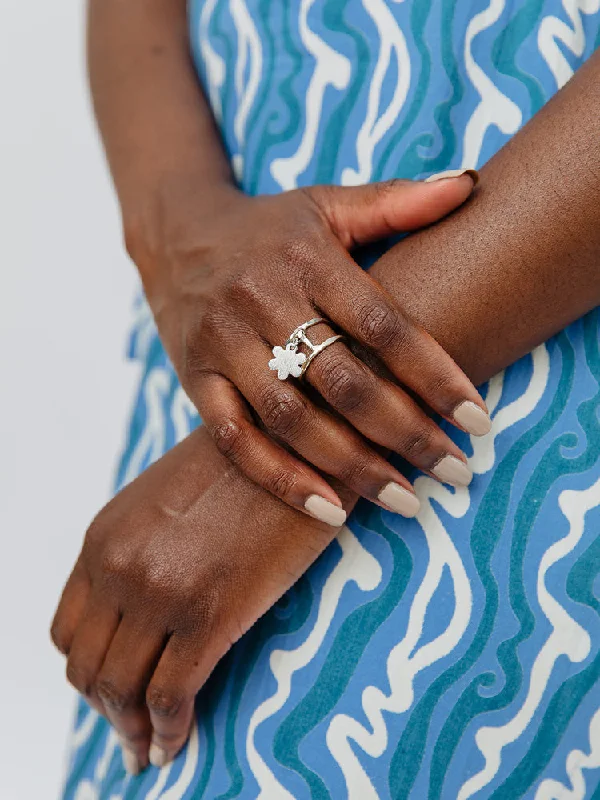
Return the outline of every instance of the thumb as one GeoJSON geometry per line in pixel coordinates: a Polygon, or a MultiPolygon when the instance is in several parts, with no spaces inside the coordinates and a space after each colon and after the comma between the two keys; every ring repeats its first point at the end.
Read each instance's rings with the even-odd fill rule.
{"type": "Polygon", "coordinates": [[[471,194],[478,180],[478,173],[474,170],[440,172],[424,181],[412,181],[398,179],[352,187],[320,186],[312,187],[310,191],[332,230],[346,248],[375,241],[395,233],[414,230],[434,223],[461,205],[471,194]]]}

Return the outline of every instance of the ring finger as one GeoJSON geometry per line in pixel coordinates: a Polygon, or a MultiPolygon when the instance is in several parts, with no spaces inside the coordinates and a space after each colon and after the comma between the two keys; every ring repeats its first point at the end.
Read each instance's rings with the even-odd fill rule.
{"type": "Polygon", "coordinates": [[[221,450],[251,479],[288,503],[337,527],[344,522],[328,517],[329,508],[321,508],[323,495],[320,485],[325,483],[320,475],[277,443],[282,441],[318,470],[337,478],[356,493],[405,516],[414,516],[420,506],[409,482],[346,423],[312,403],[302,391],[291,383],[279,381],[274,374],[264,367],[269,354],[268,348],[259,341],[250,346],[246,340],[245,345],[248,367],[231,375],[206,377],[199,388],[202,396],[201,411],[206,425],[216,438],[221,450]],[[267,436],[255,425],[248,412],[244,399],[254,410],[271,436],[267,436]]]}
{"type": "MultiPolygon", "coordinates": [[[[377,375],[350,352],[342,341],[337,341],[318,353],[306,370],[304,380],[308,381],[330,405],[367,439],[400,455],[415,466],[439,480],[457,486],[468,486],[472,477],[464,455],[458,447],[406,392],[396,385],[377,375]]],[[[335,334],[328,324],[321,323],[309,328],[310,340],[317,346],[335,334]]]]}

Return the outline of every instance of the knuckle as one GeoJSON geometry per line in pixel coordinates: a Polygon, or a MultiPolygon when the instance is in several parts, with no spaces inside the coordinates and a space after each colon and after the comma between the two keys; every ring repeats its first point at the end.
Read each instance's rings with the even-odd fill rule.
{"type": "Polygon", "coordinates": [[[352,362],[340,356],[330,356],[326,362],[322,362],[323,370],[322,374],[323,386],[323,396],[338,410],[343,413],[354,411],[365,402],[368,391],[368,383],[364,374],[355,368],[352,362]]]}
{"type": "Polygon", "coordinates": [[[283,438],[293,438],[301,426],[305,417],[306,409],[302,401],[291,392],[270,385],[262,394],[260,406],[262,410],[261,417],[265,425],[273,435],[283,438]]]}
{"type": "Polygon", "coordinates": [[[348,486],[361,486],[367,473],[368,473],[369,467],[367,460],[359,458],[343,465],[338,476],[340,480],[348,486]]]}
{"type": "Polygon", "coordinates": [[[52,642],[58,651],[64,656],[68,656],[70,647],[67,637],[59,620],[55,619],[52,624],[50,631],[50,637],[52,642]]]}
{"type": "Polygon", "coordinates": [[[378,182],[373,184],[374,198],[374,202],[387,199],[391,194],[395,194],[401,186],[406,184],[405,180],[398,178],[392,178],[387,180],[378,182]]]}
{"type": "Polygon", "coordinates": [[[281,257],[284,263],[292,267],[295,273],[305,274],[311,272],[319,262],[318,243],[314,234],[312,236],[292,237],[285,240],[281,247],[281,257]]]}
{"type": "MultiPolygon", "coordinates": [[[[458,386],[454,376],[448,373],[442,373],[438,375],[434,373],[428,382],[427,389],[427,396],[435,400],[437,406],[445,415],[450,415],[457,404],[457,398],[461,398],[462,393],[458,386]]],[[[433,405],[430,401],[429,405],[433,405]]]]}
{"type": "Polygon", "coordinates": [[[227,419],[214,426],[211,431],[213,440],[217,448],[222,455],[230,459],[235,460],[241,449],[243,441],[243,428],[235,419],[227,419]]]}
{"type": "Polygon", "coordinates": [[[106,584],[113,584],[121,580],[129,572],[129,563],[126,554],[117,549],[111,548],[107,548],[103,553],[101,559],[101,572],[103,580],[106,584]]]}
{"type": "Polygon", "coordinates": [[[415,460],[420,460],[431,452],[433,445],[433,436],[430,430],[424,428],[413,431],[406,436],[402,445],[401,452],[410,459],[415,460]]]}
{"type": "Polygon", "coordinates": [[[100,677],[97,683],[96,688],[97,694],[105,705],[118,713],[134,708],[138,703],[138,692],[131,686],[119,686],[111,677],[100,677]]]}
{"type": "Polygon", "coordinates": [[[297,477],[294,473],[284,470],[277,471],[268,477],[265,488],[274,495],[280,497],[286,497],[293,491],[297,484],[297,477]]]}
{"type": "Polygon", "coordinates": [[[398,313],[382,301],[365,305],[359,308],[357,316],[357,327],[360,338],[371,348],[377,350],[388,348],[403,336],[406,323],[398,313]]]}
{"type": "Polygon", "coordinates": [[[91,694],[93,683],[93,676],[89,675],[82,667],[69,660],[66,667],[66,676],[67,680],[78,692],[87,697],[91,694]]]}
{"type": "Polygon", "coordinates": [[[237,307],[242,307],[246,312],[248,308],[259,308],[263,306],[266,300],[264,288],[260,284],[250,273],[246,272],[236,275],[227,286],[225,291],[227,299],[237,307]]]}
{"type": "Polygon", "coordinates": [[[150,712],[158,717],[171,718],[175,717],[183,706],[187,698],[184,691],[175,687],[167,687],[150,684],[146,693],[146,703],[150,712]]]}

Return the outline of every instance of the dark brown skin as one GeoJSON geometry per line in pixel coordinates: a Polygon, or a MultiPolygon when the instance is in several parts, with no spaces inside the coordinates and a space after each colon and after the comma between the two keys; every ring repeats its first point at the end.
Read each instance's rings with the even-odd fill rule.
{"type": "Polygon", "coordinates": [[[354,246],[431,224],[460,205],[473,192],[473,179],[469,175],[433,183],[390,182],[355,188],[311,187],[274,197],[248,197],[235,188],[222,147],[182,41],[187,32],[184,1],[136,0],[126,5],[108,0],[90,5],[90,74],[96,109],[122,208],[128,250],[139,268],[160,334],[180,380],[221,450],[249,477],[295,508],[303,510],[307,499],[315,494],[340,507],[341,501],[319,472],[338,478],[353,490],[375,502],[386,485],[396,483],[412,493],[411,485],[375,451],[368,441],[395,451],[427,473],[448,454],[465,462],[464,454],[399,385],[408,387],[451,423],[455,409],[466,400],[486,408],[472,384],[441,347],[403,312],[401,305],[355,264],[348,251],[354,246]],[[267,366],[274,346],[283,346],[295,327],[318,316],[332,321],[336,330],[324,324],[311,328],[310,337],[317,344],[340,331],[377,353],[397,383],[375,374],[340,341],[318,357],[306,372],[306,379],[338,414],[334,416],[310,399],[297,381],[282,382],[267,366]],[[363,399],[348,390],[348,380],[361,381],[368,389],[363,399]]]}
{"type": "Polygon", "coordinates": [[[600,53],[599,49],[556,96],[482,168],[475,196],[455,214],[425,232],[411,236],[379,260],[369,273],[392,294],[402,298],[404,309],[436,338],[477,385],[600,304],[600,53]]]}
{"type": "Polygon", "coordinates": [[[313,187],[273,197],[248,197],[235,190],[216,216],[191,214],[187,196],[173,226],[156,242],[131,244],[131,252],[152,289],[147,292],[162,339],[186,391],[195,404],[221,452],[252,480],[301,511],[309,497],[316,494],[341,507],[337,494],[307,462],[374,502],[387,483],[394,482],[412,492],[411,485],[362,438],[395,451],[427,473],[448,453],[464,461],[464,454],[399,385],[375,374],[340,340],[317,357],[306,372],[306,379],[340,416],[311,401],[299,381],[281,381],[268,366],[274,344],[284,345],[294,327],[318,316],[334,321],[336,330],[322,323],[309,329],[311,340],[318,344],[341,330],[378,354],[398,381],[414,390],[445,418],[452,421],[454,409],[467,399],[485,407],[474,387],[438,344],[403,313],[399,305],[348,256],[348,245],[379,239],[393,230],[405,230],[433,223],[465,200],[474,187],[470,175],[431,183],[392,182],[353,188],[313,187]],[[361,399],[346,387],[353,378],[369,387],[361,399]],[[263,424],[257,427],[251,410],[263,424]],[[304,461],[281,446],[292,448],[304,461]]]}
{"type": "MultiPolygon", "coordinates": [[[[187,738],[195,695],[227,648],[299,577],[336,534],[333,529],[296,511],[253,483],[217,451],[206,430],[201,428],[159,461],[109,503],[90,527],[79,559],[61,598],[51,633],[56,645],[68,658],[68,678],[115,726],[140,769],[147,764],[151,740],[155,764],[173,758],[187,738]]],[[[548,106],[484,167],[476,195],[449,218],[393,247],[372,269],[370,274],[400,301],[407,314],[436,337],[475,383],[481,382],[596,305],[600,297],[600,96],[600,54],[596,54],[548,106]]],[[[357,498],[337,483],[334,487],[349,512],[357,498]]],[[[156,131],[158,152],[163,131],[156,131]]],[[[102,0],[108,8],[115,0],[102,0]]]]}

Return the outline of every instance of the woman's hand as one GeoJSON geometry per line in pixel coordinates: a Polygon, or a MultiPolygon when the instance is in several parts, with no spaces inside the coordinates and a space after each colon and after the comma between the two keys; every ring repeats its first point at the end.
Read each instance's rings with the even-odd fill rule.
{"type": "MultiPolygon", "coordinates": [[[[418,502],[407,480],[364,439],[396,452],[427,473],[455,485],[466,485],[471,478],[462,453],[396,381],[420,396],[434,411],[473,434],[486,433],[490,426],[484,404],[470,381],[436,342],[404,314],[400,305],[357,265],[348,252],[353,246],[431,224],[456,208],[471,194],[474,182],[469,172],[427,184],[398,181],[352,188],[314,187],[277,196],[250,198],[230,188],[221,194],[213,212],[199,213],[191,190],[180,207],[171,194],[162,226],[152,230],[128,229],[129,250],[139,266],[161,336],[181,381],[220,449],[252,480],[292,506],[337,526],[345,520],[340,500],[319,472],[333,476],[362,496],[411,517],[418,509],[418,502]],[[319,316],[332,322],[313,326],[306,332],[315,345],[341,332],[375,353],[388,370],[389,380],[373,372],[340,340],[318,354],[307,369],[303,383],[278,379],[275,356],[296,327],[319,316]]],[[[302,344],[285,352],[300,365],[310,352],[302,344]]]]}
{"type": "MultiPolygon", "coordinates": [[[[293,506],[338,524],[343,518],[339,500],[318,471],[336,476],[365,496],[410,516],[419,505],[408,483],[379,456],[363,437],[406,456],[411,462],[441,479],[464,485],[471,478],[462,454],[395,382],[394,378],[420,395],[434,410],[476,433],[489,427],[484,405],[471,384],[429,336],[412,324],[395,302],[358,268],[348,254],[352,244],[429,224],[456,208],[470,195],[474,183],[468,175],[432,184],[397,183],[342,189],[319,187],[275,197],[247,198],[235,189],[229,161],[190,57],[186,0],[89,0],[89,65],[94,105],[119,199],[130,252],[138,265],[165,344],[182,381],[223,450],[248,475],[293,506]],[[369,346],[387,365],[391,380],[378,378],[337,341],[317,356],[306,372],[306,392],[291,380],[283,384],[269,368],[273,347],[284,345],[295,327],[318,316],[327,317],[349,336],[369,346]],[[337,414],[324,410],[323,398],[337,414]],[[260,418],[268,436],[254,423],[260,418]],[[274,440],[295,451],[300,460],[274,440]]],[[[321,343],[332,332],[324,325],[310,328],[311,341],[321,343]]]]}
{"type": "Polygon", "coordinates": [[[74,687],[113,724],[123,742],[125,766],[134,774],[151,762],[160,767],[175,756],[188,737],[197,692],[230,646],[295,582],[334,537],[334,528],[295,512],[243,478],[217,451],[201,427],[124,489],[99,513],[87,532],[81,554],[63,592],[52,628],[52,639],[60,651],[67,656],[67,677],[74,687]]]}

